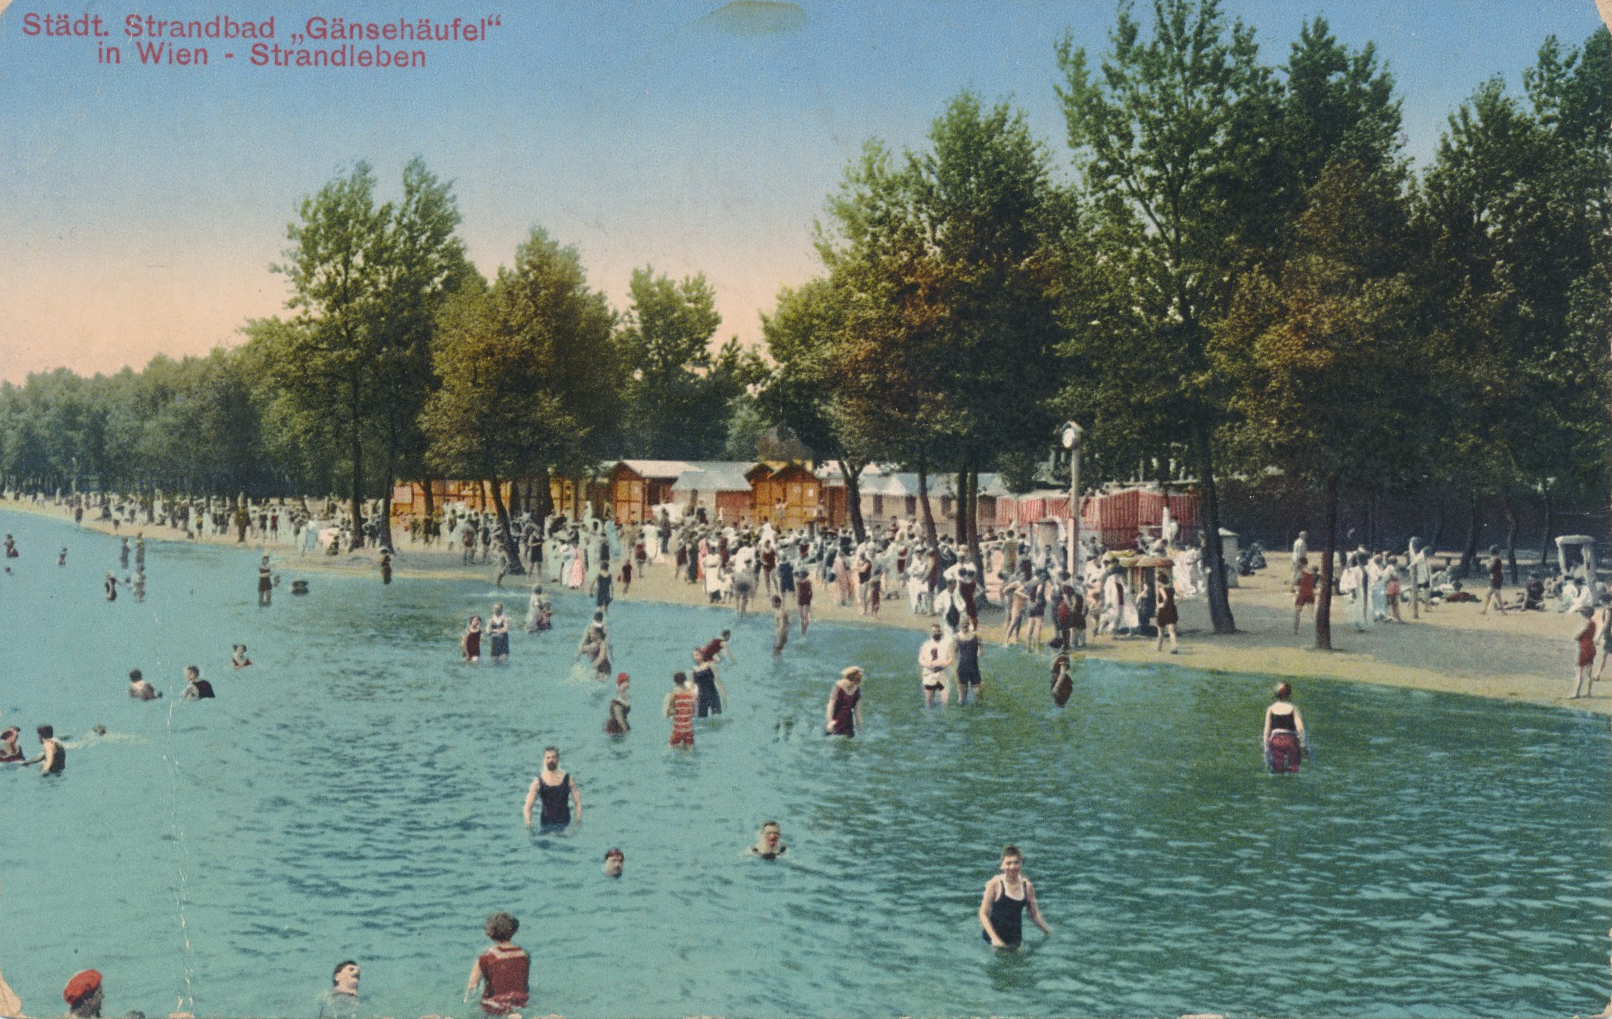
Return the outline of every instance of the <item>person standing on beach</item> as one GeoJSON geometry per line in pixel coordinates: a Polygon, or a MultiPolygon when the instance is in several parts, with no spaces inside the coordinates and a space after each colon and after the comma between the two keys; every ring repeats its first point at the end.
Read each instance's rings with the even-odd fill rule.
{"type": "Polygon", "coordinates": [[[1156,651],[1162,651],[1166,633],[1168,634],[1172,654],[1178,653],[1177,625],[1179,617],[1174,588],[1168,576],[1160,577],[1156,590],[1156,611],[1155,620],[1157,631],[1156,651]]]}
{"type": "Polygon", "coordinates": [[[1589,694],[1593,687],[1594,680],[1591,676],[1591,668],[1595,662],[1597,630],[1593,610],[1584,607],[1578,615],[1579,625],[1575,626],[1576,657],[1577,667],[1575,687],[1572,699],[1578,699],[1589,694]]]}
{"type": "Polygon", "coordinates": [[[1039,912],[1032,883],[1022,875],[1023,860],[1021,852],[1012,844],[1003,848],[1000,873],[987,882],[978,912],[983,938],[995,948],[1016,950],[1022,943],[1023,915],[1027,912],[1032,922],[1048,937],[1052,933],[1039,912]]]}
{"type": "Polygon", "coordinates": [[[1316,586],[1319,580],[1319,573],[1316,567],[1310,566],[1300,572],[1295,586],[1294,605],[1294,623],[1293,632],[1297,635],[1304,608],[1316,606],[1316,586]]]}
{"type": "Polygon", "coordinates": [[[1498,546],[1492,546],[1490,550],[1489,579],[1489,588],[1480,615],[1486,615],[1490,605],[1494,604],[1500,615],[1508,612],[1502,593],[1504,578],[1504,566],[1498,546]]]}

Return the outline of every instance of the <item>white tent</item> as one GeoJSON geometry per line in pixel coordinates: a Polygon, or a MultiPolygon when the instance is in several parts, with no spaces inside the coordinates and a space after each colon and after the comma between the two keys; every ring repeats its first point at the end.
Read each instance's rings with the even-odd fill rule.
{"type": "Polygon", "coordinates": [[[1576,572],[1582,563],[1585,579],[1593,583],[1595,578],[1594,542],[1591,537],[1584,535],[1568,535],[1555,538],[1558,551],[1558,559],[1562,574],[1566,576],[1576,572]],[[1569,564],[1569,551],[1574,553],[1572,565],[1569,564]]]}

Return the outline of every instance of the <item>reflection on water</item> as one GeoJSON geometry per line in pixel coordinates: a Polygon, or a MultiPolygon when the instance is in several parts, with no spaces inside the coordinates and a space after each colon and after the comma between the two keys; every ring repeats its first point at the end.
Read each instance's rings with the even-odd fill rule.
{"type": "Polygon", "coordinates": [[[1043,661],[990,647],[984,706],[925,713],[913,664],[919,633],[821,625],[774,662],[765,617],[737,628],[727,716],[699,730],[693,754],[669,750],[659,702],[691,649],[729,623],[720,611],[618,603],[611,620],[619,667],[633,675],[633,732],[619,741],[602,735],[610,691],[571,668],[587,605],[561,595],[553,634],[514,634],[508,667],[460,665],[455,640],[465,617],[500,596],[485,583],[310,576],[312,594],[256,609],[252,551],[152,544],[148,601],[104,603],[98,579],[116,562],[117,541],[50,521],[4,515],[25,554],[0,588],[4,721],[81,736],[103,723],[109,736],[75,749],[63,780],[6,772],[0,959],[28,1009],[45,1014],[71,972],[91,965],[108,975],[107,1010],[268,1016],[309,1014],[336,960],[361,960],[367,1013],[472,1015],[458,997],[489,911],[515,912],[534,960],[534,1011],[580,1016],[1017,1015],[1532,1015],[1581,1011],[1605,995],[1610,783],[1606,720],[1465,698],[1316,681],[1295,684],[1318,754],[1297,779],[1262,773],[1257,734],[1269,680],[1085,661],[1066,709],[1050,707],[1043,661]],[[986,948],[974,915],[1003,843],[1018,844],[1055,937],[1006,956],[986,948]],[[585,821],[557,833],[528,833],[519,816],[524,791],[551,742],[581,786],[585,821]],[[821,737],[824,705],[834,676],[851,661],[866,667],[865,733],[852,742],[821,737]],[[772,865],[745,853],[766,819],[780,820],[790,853],[772,865]],[[216,684],[216,702],[178,702],[186,663],[216,684]],[[144,705],[124,697],[125,675],[138,666],[168,697],[144,705]],[[257,665],[237,673],[227,666],[232,642],[246,642],[257,665]],[[605,849],[626,851],[621,881],[599,873],[605,849]],[[66,569],[46,551],[71,546],[66,569]]]}

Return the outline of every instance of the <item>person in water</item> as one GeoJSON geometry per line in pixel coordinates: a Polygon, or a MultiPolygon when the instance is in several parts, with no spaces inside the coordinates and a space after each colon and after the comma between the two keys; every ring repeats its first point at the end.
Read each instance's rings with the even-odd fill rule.
{"type": "Polygon", "coordinates": [[[694,733],[692,723],[696,708],[697,697],[685,672],[677,671],[672,676],[673,688],[663,703],[663,716],[672,719],[670,745],[674,747],[694,747],[694,733]]]}
{"type": "Polygon", "coordinates": [[[605,733],[611,735],[623,735],[630,731],[628,718],[631,708],[631,701],[629,689],[630,681],[628,673],[622,672],[617,675],[616,680],[617,690],[609,705],[609,713],[604,726],[605,733]]]}
{"type": "Polygon", "coordinates": [[[232,646],[233,654],[231,662],[233,668],[239,669],[251,666],[253,663],[247,656],[247,649],[245,644],[234,644],[232,646]]]}
{"type": "Polygon", "coordinates": [[[479,661],[482,635],[482,621],[480,615],[473,615],[467,621],[466,628],[461,637],[461,647],[463,660],[467,663],[475,663],[479,661]]]}
{"type": "Polygon", "coordinates": [[[569,774],[560,769],[560,758],[558,749],[551,746],[544,749],[544,771],[533,780],[524,803],[523,814],[526,826],[532,827],[532,809],[541,797],[542,802],[539,822],[542,827],[562,827],[571,823],[572,818],[567,809],[567,798],[575,807],[574,820],[579,824],[582,818],[582,807],[578,785],[569,774]]]}
{"type": "Polygon", "coordinates": [[[1262,739],[1265,760],[1272,773],[1298,773],[1302,757],[1309,752],[1303,720],[1297,708],[1291,704],[1291,685],[1284,681],[1275,688],[1275,700],[1266,710],[1262,739]]]}
{"type": "Polygon", "coordinates": [[[362,970],[356,961],[344,960],[336,965],[332,975],[332,986],[319,996],[317,1019],[357,1019],[359,1000],[358,996],[362,970]]]}
{"type": "Polygon", "coordinates": [[[215,698],[215,693],[210,682],[200,678],[199,668],[194,665],[188,665],[185,670],[187,685],[182,695],[182,699],[210,699],[215,698]]]}
{"type": "Polygon", "coordinates": [[[960,629],[953,643],[953,654],[956,667],[959,701],[961,705],[968,705],[971,694],[978,701],[982,684],[982,676],[980,668],[980,657],[983,644],[973,619],[965,615],[960,622],[960,629]]]}
{"type": "Polygon", "coordinates": [[[103,975],[93,968],[77,972],[64,987],[63,997],[69,1008],[67,1016],[73,1019],[99,1019],[104,1001],[103,975]]]}
{"type": "MultiPolygon", "coordinates": [[[[67,547],[63,547],[60,552],[58,558],[58,567],[65,567],[68,551],[67,547]]],[[[126,568],[127,564],[127,547],[125,538],[124,560],[122,565],[126,568]]]]}
{"type": "Polygon", "coordinates": [[[117,596],[117,589],[119,582],[112,572],[108,572],[103,585],[106,599],[107,601],[112,602],[116,600],[117,596]]]}
{"type": "Polygon", "coordinates": [[[693,653],[694,665],[692,679],[698,696],[697,717],[704,718],[722,714],[727,700],[725,689],[718,676],[710,658],[706,656],[704,649],[696,649],[693,653]]]}
{"type": "Polygon", "coordinates": [[[487,622],[487,629],[491,642],[491,660],[496,664],[507,663],[509,654],[509,638],[510,620],[504,609],[504,605],[500,602],[494,604],[492,613],[487,622]]]}
{"type": "Polygon", "coordinates": [[[392,582],[393,570],[393,558],[390,551],[383,551],[379,563],[383,584],[388,585],[392,582]]]}
{"type": "Polygon", "coordinates": [[[786,852],[788,847],[781,843],[781,829],[778,822],[770,820],[761,825],[758,841],[748,848],[750,853],[764,860],[773,861],[786,852]]]}
{"type": "Polygon", "coordinates": [[[533,584],[529,600],[529,610],[526,628],[528,633],[544,632],[551,628],[552,613],[548,596],[543,593],[542,584],[533,584]]]}
{"type": "Polygon", "coordinates": [[[65,748],[55,739],[53,727],[49,725],[41,725],[35,730],[41,743],[42,751],[37,757],[22,762],[24,766],[30,766],[37,763],[42,764],[42,775],[60,775],[64,773],[66,756],[65,748]]]}
{"type": "Polygon", "coordinates": [[[129,684],[128,693],[130,697],[143,701],[158,699],[163,694],[148,681],[144,679],[140,669],[132,669],[129,674],[129,684]]]}
{"type": "Polygon", "coordinates": [[[774,614],[774,638],[773,653],[775,657],[781,656],[784,649],[787,644],[790,627],[790,617],[780,595],[771,595],[771,604],[774,614]]]}
{"type": "Polygon", "coordinates": [[[1001,859],[1001,872],[987,881],[978,914],[982,929],[982,937],[995,948],[1016,949],[1022,944],[1022,917],[1025,911],[1046,936],[1053,933],[1040,914],[1031,882],[1022,875],[1023,857],[1014,845],[1004,847],[1001,859]]]}
{"type": "Polygon", "coordinates": [[[862,715],[860,709],[861,685],[864,674],[859,667],[851,666],[843,670],[832,690],[828,701],[825,735],[837,735],[853,737],[862,724],[862,715]]]}
{"type": "Polygon", "coordinates": [[[12,726],[0,731],[0,763],[23,763],[26,757],[21,750],[19,743],[20,731],[18,727],[12,726]]]}
{"type": "Polygon", "coordinates": [[[622,875],[624,867],[624,852],[618,848],[611,848],[605,852],[602,871],[608,877],[619,879],[622,875]]]}
{"type": "Polygon", "coordinates": [[[494,946],[478,957],[472,967],[463,1000],[468,1001],[479,985],[481,989],[481,1007],[484,1015],[501,1016],[524,1007],[529,1001],[530,958],[525,951],[511,942],[519,927],[519,921],[509,913],[500,911],[489,916],[484,928],[487,937],[494,942],[494,946]]]}
{"type": "Polygon", "coordinates": [[[269,555],[264,555],[261,559],[258,569],[258,578],[257,587],[259,608],[271,605],[272,599],[272,574],[269,555]]]}

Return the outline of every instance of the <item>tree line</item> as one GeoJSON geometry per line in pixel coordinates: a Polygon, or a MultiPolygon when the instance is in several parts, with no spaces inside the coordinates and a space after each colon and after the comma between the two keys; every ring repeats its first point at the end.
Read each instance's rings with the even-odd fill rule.
{"type": "MultiPolygon", "coordinates": [[[[417,159],[404,168],[401,199],[381,203],[365,163],[303,200],[279,265],[294,291],[284,315],[248,323],[240,347],[86,380],[63,370],[0,386],[0,473],[9,483],[256,495],[341,490],[354,512],[398,478],[545,479],[550,471],[581,472],[610,456],[753,459],[761,433],[775,427],[842,469],[857,514],[856,479],[872,462],[956,477],[958,540],[972,543],[979,473],[996,470],[1022,489],[1042,475],[1056,425],[1072,417],[1086,428],[1082,480],[1189,474],[1201,492],[1205,528],[1215,534],[1226,514],[1218,493],[1229,478],[1245,498],[1304,498],[1326,522],[1324,547],[1334,547],[1340,499],[1438,492],[1504,509],[1514,549],[1518,504],[1605,498],[1610,462],[1608,339],[1612,336],[1612,55],[1604,29],[1575,48],[1547,38],[1516,95],[1498,78],[1483,82],[1451,116],[1430,164],[1414,168],[1402,150],[1401,97],[1373,47],[1341,44],[1323,19],[1308,21],[1279,64],[1264,60],[1252,29],[1224,15],[1217,0],[1151,0],[1146,24],[1124,3],[1100,55],[1059,42],[1056,87],[1067,132],[1056,146],[1034,136],[1020,110],[964,91],[935,119],[921,149],[897,152],[875,138],[847,168],[815,229],[821,273],[781,292],[763,322],[765,354],[713,342],[721,322],[707,281],[635,270],[625,312],[589,286],[580,254],[536,228],[491,280],[465,259],[454,193],[417,159]]],[[[1210,614],[1219,632],[1235,626],[1210,542],[1210,614]]]]}

